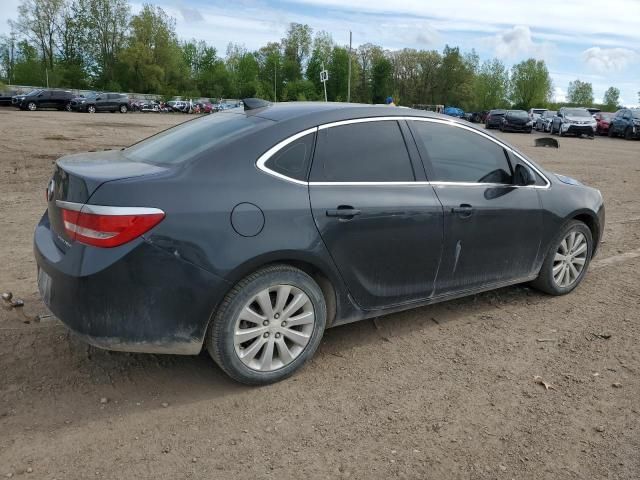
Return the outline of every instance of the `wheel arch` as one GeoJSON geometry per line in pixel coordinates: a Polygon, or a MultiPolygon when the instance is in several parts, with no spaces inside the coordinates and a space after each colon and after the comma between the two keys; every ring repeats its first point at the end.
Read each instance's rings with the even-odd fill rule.
{"type": "Polygon", "coordinates": [[[595,256],[597,250],[600,242],[600,223],[598,217],[596,213],[590,210],[584,210],[578,211],[571,214],[566,220],[576,220],[586,224],[591,232],[593,241],[593,246],[592,257],[595,256]]]}

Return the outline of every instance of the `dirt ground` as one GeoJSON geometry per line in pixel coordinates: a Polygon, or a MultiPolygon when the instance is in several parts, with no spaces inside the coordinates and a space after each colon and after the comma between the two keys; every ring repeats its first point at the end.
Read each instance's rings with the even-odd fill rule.
{"type": "MultiPolygon", "coordinates": [[[[581,287],[569,295],[552,299],[522,285],[329,330],[314,359],[292,379],[264,388],[249,388],[231,382],[205,353],[195,357],[110,353],[90,347],[73,337],[55,317],[37,323],[25,324],[15,310],[0,309],[0,477],[51,479],[205,479],[255,478],[586,479],[638,479],[640,468],[640,143],[608,138],[585,139],[561,138],[559,150],[532,147],[535,134],[503,134],[550,170],[570,175],[602,190],[607,206],[607,224],[603,247],[581,287]],[[538,375],[553,387],[547,390],[533,379],[538,375]]],[[[55,159],[65,153],[124,146],[188,118],[164,114],[78,114],[63,112],[21,112],[9,108],[0,110],[0,287],[25,301],[25,315],[47,314],[37,292],[32,243],[33,229],[45,209],[44,193],[55,159]]]]}

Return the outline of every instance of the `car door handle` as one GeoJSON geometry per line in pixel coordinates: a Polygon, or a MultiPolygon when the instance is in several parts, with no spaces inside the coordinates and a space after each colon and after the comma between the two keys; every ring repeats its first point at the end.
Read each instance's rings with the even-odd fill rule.
{"type": "Polygon", "coordinates": [[[474,209],[471,205],[467,204],[462,204],[458,207],[453,207],[452,209],[452,213],[456,213],[459,217],[466,218],[472,215],[474,211],[474,209]]]}
{"type": "Polygon", "coordinates": [[[326,210],[326,217],[330,217],[351,218],[357,215],[361,214],[361,210],[354,208],[350,206],[340,206],[336,209],[330,209],[326,210]]]}

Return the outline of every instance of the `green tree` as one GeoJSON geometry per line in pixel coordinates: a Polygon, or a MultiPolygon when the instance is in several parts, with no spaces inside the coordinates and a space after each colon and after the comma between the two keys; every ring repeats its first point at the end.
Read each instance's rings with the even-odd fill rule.
{"type": "Polygon", "coordinates": [[[474,69],[477,62],[477,56],[473,52],[468,58],[462,55],[458,47],[451,47],[446,45],[442,54],[442,60],[438,73],[438,79],[439,103],[455,106],[466,106],[472,98],[473,94],[473,89],[474,69]]]}
{"type": "Polygon", "coordinates": [[[126,34],[129,23],[129,3],[125,0],[79,0],[79,10],[82,16],[80,20],[84,33],[83,41],[87,49],[90,59],[88,66],[90,73],[94,78],[97,87],[117,90],[121,88],[116,81],[116,74],[118,57],[127,42],[126,34]]]}
{"type": "Polygon", "coordinates": [[[39,56],[37,49],[25,40],[18,42],[16,60],[14,65],[13,80],[16,84],[29,85],[44,85],[45,81],[45,77],[44,66],[39,56]]]}
{"type": "Polygon", "coordinates": [[[552,82],[544,60],[528,59],[513,66],[511,70],[510,87],[511,85],[511,100],[515,108],[525,109],[526,110],[535,107],[542,107],[546,106],[550,99],[552,91],[552,82]]]}
{"type": "Polygon", "coordinates": [[[348,49],[343,47],[334,46],[331,52],[331,56],[328,67],[329,78],[327,82],[327,93],[329,101],[334,101],[343,102],[347,101],[348,89],[348,72],[349,56],[348,49]]]}
{"type": "Polygon", "coordinates": [[[242,45],[230,43],[227,49],[227,55],[226,64],[230,79],[230,92],[233,98],[243,98],[256,96],[255,95],[259,88],[258,83],[259,65],[255,55],[248,52],[246,48],[242,45]]]}
{"type": "Polygon", "coordinates": [[[128,39],[126,48],[121,52],[120,59],[122,64],[126,66],[128,75],[121,82],[129,87],[133,91],[145,93],[156,92],[169,94],[179,79],[180,68],[183,60],[175,32],[175,20],[167,15],[161,8],[146,4],[138,15],[133,16],[130,22],[130,35],[128,39]]]}
{"type": "Polygon", "coordinates": [[[616,110],[619,104],[620,90],[617,88],[612,86],[607,89],[604,95],[603,103],[607,108],[609,110],[616,110]]]}
{"type": "MultiPolygon", "coordinates": [[[[311,81],[319,97],[324,99],[323,86],[320,80],[320,73],[323,67],[329,68],[331,60],[334,43],[331,35],[324,31],[316,32],[313,44],[312,52],[307,65],[306,74],[306,78],[311,81]]],[[[333,73],[330,73],[330,79],[333,77],[333,73]]]]}
{"type": "Polygon", "coordinates": [[[42,59],[48,69],[53,71],[57,44],[57,36],[61,21],[61,17],[65,0],[22,0],[22,2],[18,7],[18,21],[10,21],[11,26],[21,33],[29,40],[32,45],[36,45],[42,55],[42,59]]]}
{"type": "Polygon", "coordinates": [[[371,98],[373,103],[384,103],[385,99],[393,93],[393,64],[383,55],[379,55],[373,58],[371,69],[371,98]]]}
{"type": "Polygon", "coordinates": [[[310,52],[312,41],[312,30],[310,26],[297,23],[291,23],[287,32],[287,36],[282,39],[282,43],[284,54],[283,69],[283,77],[285,82],[301,79],[305,62],[310,52]]]}
{"type": "Polygon", "coordinates": [[[497,59],[493,59],[484,62],[475,78],[474,85],[474,95],[473,108],[479,110],[489,110],[495,108],[503,108],[508,106],[509,78],[509,72],[501,61],[497,59]]]}
{"type": "Polygon", "coordinates": [[[259,87],[258,91],[263,98],[270,100],[276,101],[283,98],[284,90],[284,78],[282,70],[283,61],[283,57],[281,49],[281,44],[277,42],[271,42],[260,48],[255,54],[259,69],[258,73],[259,87]]]}
{"type": "Polygon", "coordinates": [[[587,106],[592,105],[594,100],[592,84],[588,82],[583,82],[578,79],[569,83],[567,97],[568,103],[576,105],[587,106]]]}

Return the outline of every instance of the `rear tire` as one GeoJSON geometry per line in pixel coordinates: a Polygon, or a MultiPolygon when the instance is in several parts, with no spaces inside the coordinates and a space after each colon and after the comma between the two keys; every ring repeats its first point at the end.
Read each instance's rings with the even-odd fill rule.
{"type": "Polygon", "coordinates": [[[90,113],[96,113],[96,107],[93,105],[89,105],[87,108],[87,112],[90,113]]]}
{"type": "Polygon", "coordinates": [[[29,102],[27,105],[27,109],[30,111],[36,111],[37,109],[37,104],[34,102],[29,102]]]}
{"type": "Polygon", "coordinates": [[[613,138],[615,135],[614,131],[612,127],[613,126],[610,126],[607,134],[609,136],[607,137],[613,138]]]}
{"type": "Polygon", "coordinates": [[[119,109],[120,113],[127,113],[128,109],[126,105],[121,105],[119,109]]]}
{"type": "Polygon", "coordinates": [[[288,265],[272,265],[257,271],[238,282],[226,296],[214,315],[206,335],[206,346],[211,356],[224,372],[236,381],[250,385],[262,385],[276,382],[287,378],[304,365],[314,354],[321,340],[326,324],[326,304],[321,289],[313,279],[303,271],[288,265]]]}
{"type": "Polygon", "coordinates": [[[565,224],[548,249],[542,266],[537,278],[532,282],[532,286],[550,295],[563,295],[569,293],[581,283],[588,268],[593,250],[593,238],[590,230],[583,222],[572,220],[565,224]],[[569,240],[573,234],[573,243],[569,240]]]}

